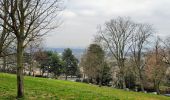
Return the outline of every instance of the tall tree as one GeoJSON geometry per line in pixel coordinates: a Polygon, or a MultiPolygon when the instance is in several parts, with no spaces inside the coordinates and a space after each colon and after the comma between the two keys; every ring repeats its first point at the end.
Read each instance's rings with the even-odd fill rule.
{"type": "Polygon", "coordinates": [[[96,37],[99,39],[101,44],[104,45],[105,49],[106,47],[108,52],[109,51],[113,58],[115,58],[117,62],[117,64],[119,68],[119,74],[120,76],[119,81],[121,85],[120,89],[121,88],[126,88],[125,81],[125,76],[124,71],[125,65],[124,65],[128,51],[131,46],[131,42],[129,42],[131,38],[131,35],[134,33],[135,29],[136,25],[135,27],[134,21],[133,23],[129,18],[125,18],[119,17],[115,19],[111,19],[110,21],[106,22],[104,28],[99,27],[98,33],[96,37]]]}
{"type": "Polygon", "coordinates": [[[147,60],[146,67],[146,74],[149,80],[151,80],[153,82],[154,88],[158,95],[159,93],[160,95],[160,85],[165,76],[165,73],[167,69],[167,65],[163,60],[162,52],[162,48],[160,44],[160,39],[158,38],[155,42],[154,48],[147,56],[146,62],[147,60]]]}
{"type": "Polygon", "coordinates": [[[163,44],[163,50],[162,48],[163,52],[163,55],[162,56],[164,57],[164,61],[165,63],[170,65],[170,37],[166,37],[168,38],[164,38],[166,39],[161,41],[163,44]]]}
{"type": "Polygon", "coordinates": [[[48,56],[46,52],[41,49],[40,49],[36,52],[35,53],[35,59],[38,63],[40,66],[37,66],[40,68],[40,72],[43,77],[43,74],[46,70],[47,68],[46,67],[48,60],[48,56]]]}
{"type": "Polygon", "coordinates": [[[54,73],[55,78],[56,78],[63,73],[64,68],[63,67],[62,62],[58,54],[59,53],[53,52],[52,56],[49,58],[51,58],[50,63],[50,68],[51,66],[50,71],[50,72],[54,73]]]}
{"type": "Polygon", "coordinates": [[[105,62],[104,64],[104,56],[105,58],[104,52],[100,46],[96,44],[90,44],[90,45],[84,55],[81,61],[81,66],[83,67],[83,71],[88,78],[89,83],[90,81],[97,84],[97,82],[100,86],[102,84],[102,80],[104,73],[105,75],[104,70],[104,68],[106,64],[105,62]],[[98,83],[97,81],[98,79],[98,83]]]}
{"type": "Polygon", "coordinates": [[[19,98],[24,96],[23,73],[23,52],[28,43],[37,37],[42,35],[42,32],[45,31],[47,32],[48,31],[44,29],[49,29],[49,25],[51,28],[55,28],[52,26],[52,22],[55,17],[58,13],[59,9],[59,1],[57,0],[0,0],[0,4],[3,9],[0,9],[1,14],[0,15],[0,19],[4,22],[5,22],[8,28],[8,29],[12,30],[12,34],[14,34],[16,38],[17,42],[17,97],[19,98]],[[6,20],[6,18],[5,13],[7,16],[8,20],[6,20]]]}
{"type": "Polygon", "coordinates": [[[78,61],[74,55],[73,56],[72,51],[70,48],[66,48],[68,49],[65,49],[62,55],[62,60],[63,60],[65,64],[64,63],[65,69],[65,77],[66,75],[65,79],[67,80],[68,75],[72,75],[70,76],[76,75],[76,73],[78,70],[78,61]]]}
{"type": "MultiPolygon", "coordinates": [[[[1,71],[5,71],[6,63],[7,56],[8,56],[12,53],[7,52],[10,50],[7,50],[11,47],[12,43],[15,39],[16,38],[12,35],[14,34],[9,33],[11,32],[10,28],[9,30],[8,27],[5,21],[0,20],[0,59],[2,56],[3,60],[3,70],[1,71]]],[[[7,12],[4,12],[4,20],[8,20],[9,16],[8,17],[7,12]]],[[[9,8],[2,8],[3,12],[4,11],[9,8]]]]}
{"type": "Polygon", "coordinates": [[[35,53],[41,48],[42,40],[43,39],[37,39],[35,40],[30,42],[27,46],[25,50],[25,52],[29,54],[28,58],[27,56],[26,58],[28,65],[29,75],[33,74],[31,75],[33,75],[34,70],[32,70],[36,67],[34,66],[35,62],[36,59],[35,58],[36,54],[35,53]]]}
{"type": "Polygon", "coordinates": [[[143,57],[144,59],[144,51],[145,53],[144,49],[145,49],[147,45],[146,43],[148,43],[148,40],[153,33],[153,30],[151,26],[146,24],[136,24],[136,27],[135,32],[132,36],[132,44],[131,49],[132,57],[133,65],[137,71],[137,76],[138,76],[141,87],[141,90],[144,91],[144,84],[143,79],[144,81],[143,73],[144,75],[144,69],[145,63],[143,57]]]}

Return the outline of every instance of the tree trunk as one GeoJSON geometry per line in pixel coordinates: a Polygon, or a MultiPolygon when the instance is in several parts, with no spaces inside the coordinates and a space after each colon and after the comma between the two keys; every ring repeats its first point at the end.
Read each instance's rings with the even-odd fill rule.
{"type": "Polygon", "coordinates": [[[144,92],[145,91],[144,88],[143,81],[140,79],[141,91],[144,92]]]}
{"type": "Polygon", "coordinates": [[[102,85],[102,79],[99,79],[99,87],[103,86],[102,85]]]}
{"type": "Polygon", "coordinates": [[[155,89],[158,95],[160,94],[159,86],[159,82],[155,82],[155,89]]]}
{"type": "Polygon", "coordinates": [[[29,76],[31,76],[31,67],[32,65],[30,63],[29,70],[29,76]]]}
{"type": "Polygon", "coordinates": [[[18,40],[17,45],[17,96],[18,98],[22,98],[24,95],[24,91],[23,76],[23,48],[24,50],[23,45],[23,41],[22,40],[18,40]]]}
{"type": "Polygon", "coordinates": [[[158,84],[156,91],[159,96],[160,93],[159,86],[158,84]]]}
{"type": "Polygon", "coordinates": [[[30,63],[29,70],[29,76],[33,75],[32,74],[32,68],[33,70],[32,66],[33,68],[33,63],[32,58],[30,63]]]}
{"type": "Polygon", "coordinates": [[[157,86],[156,89],[157,94],[159,95],[160,93],[159,86],[157,86]]]}
{"type": "Polygon", "coordinates": [[[121,88],[126,89],[126,84],[124,75],[122,75],[122,85],[123,87],[121,88]]]}
{"type": "Polygon", "coordinates": [[[68,69],[66,68],[65,76],[65,80],[67,80],[68,76],[68,69]]]}
{"type": "Polygon", "coordinates": [[[49,68],[48,66],[47,76],[46,76],[48,79],[49,75],[49,68]]]}
{"type": "Polygon", "coordinates": [[[6,56],[4,56],[3,59],[3,72],[6,72],[6,56]]]}
{"type": "Polygon", "coordinates": [[[119,82],[118,87],[121,89],[126,89],[126,86],[125,77],[122,71],[120,71],[119,75],[120,73],[119,78],[119,82]]]}
{"type": "Polygon", "coordinates": [[[140,70],[139,72],[139,78],[141,89],[142,92],[146,91],[144,89],[143,78],[140,70]]]}
{"type": "Polygon", "coordinates": [[[120,60],[119,64],[120,68],[120,75],[121,83],[119,83],[123,86],[120,88],[125,89],[126,89],[125,74],[124,71],[124,60],[120,60]]]}
{"type": "Polygon", "coordinates": [[[67,80],[67,74],[65,74],[65,80],[67,80]]]}

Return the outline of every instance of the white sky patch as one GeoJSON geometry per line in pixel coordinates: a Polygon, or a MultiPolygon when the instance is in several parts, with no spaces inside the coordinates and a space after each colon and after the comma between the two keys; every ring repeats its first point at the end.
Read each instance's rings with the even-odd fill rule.
{"type": "Polygon", "coordinates": [[[66,9],[63,13],[63,17],[67,17],[65,18],[69,17],[68,18],[76,17],[76,14],[74,12],[67,10],[66,9]]]}
{"type": "Polygon", "coordinates": [[[92,10],[83,10],[79,13],[85,16],[95,16],[96,14],[96,12],[92,10]]]}
{"type": "Polygon", "coordinates": [[[170,0],[67,0],[66,7],[67,8],[63,11],[63,15],[62,17],[63,23],[58,29],[58,30],[50,34],[46,40],[46,46],[49,47],[86,47],[91,43],[92,43],[93,38],[97,31],[96,28],[98,24],[103,25],[105,21],[107,21],[118,16],[122,16],[131,17],[131,19],[137,22],[146,23],[153,25],[153,26],[159,35],[164,36],[170,35],[169,30],[170,32],[170,19],[169,21],[170,15],[170,11],[169,13],[170,5],[170,0]]]}

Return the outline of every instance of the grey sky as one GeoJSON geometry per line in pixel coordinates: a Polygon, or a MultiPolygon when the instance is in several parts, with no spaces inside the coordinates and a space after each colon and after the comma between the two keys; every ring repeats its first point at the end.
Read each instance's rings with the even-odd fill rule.
{"type": "Polygon", "coordinates": [[[49,47],[56,47],[54,48],[63,47],[71,47],[75,48],[82,47],[80,48],[86,47],[92,42],[93,38],[96,33],[96,28],[98,24],[102,25],[106,21],[110,20],[111,18],[115,18],[118,16],[122,16],[131,17],[131,19],[138,22],[147,23],[151,24],[159,35],[164,36],[170,35],[170,10],[169,12],[170,6],[170,0],[67,0],[66,3],[66,7],[64,11],[62,13],[62,18],[63,22],[61,26],[54,32],[47,37],[49,38],[46,38],[46,46],[49,47]]]}

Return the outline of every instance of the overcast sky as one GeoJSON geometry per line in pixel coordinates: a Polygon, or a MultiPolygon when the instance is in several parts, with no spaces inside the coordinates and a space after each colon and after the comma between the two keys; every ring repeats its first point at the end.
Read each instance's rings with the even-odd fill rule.
{"type": "Polygon", "coordinates": [[[170,35],[170,0],[66,0],[65,6],[65,10],[62,13],[61,19],[63,22],[60,26],[56,31],[51,33],[46,39],[46,44],[45,42],[46,47],[51,47],[58,48],[62,47],[79,48],[84,48],[88,46],[92,42],[97,30],[96,29],[97,25],[102,25],[105,23],[104,22],[116,17],[121,16],[131,17],[131,19],[137,22],[146,23],[152,24],[157,33],[158,34],[164,37],[165,36],[170,35]]]}

